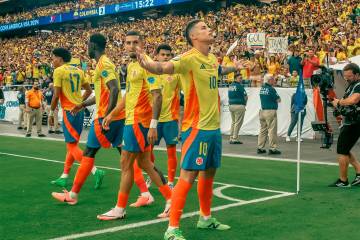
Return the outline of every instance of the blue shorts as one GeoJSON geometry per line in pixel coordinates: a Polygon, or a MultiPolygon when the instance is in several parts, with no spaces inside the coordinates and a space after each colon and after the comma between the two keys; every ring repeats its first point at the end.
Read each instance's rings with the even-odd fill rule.
{"type": "Polygon", "coordinates": [[[147,136],[149,129],[144,127],[140,124],[134,124],[130,125],[125,125],[124,132],[124,136],[123,149],[129,152],[144,152],[149,149],[147,148],[150,146],[147,140],[147,136]]]}
{"type": "Polygon", "coordinates": [[[75,115],[71,114],[71,112],[69,111],[65,111],[64,109],[63,114],[63,120],[62,124],[65,140],[66,144],[67,143],[79,142],[81,133],[82,133],[83,128],[84,116],[84,111],[79,112],[75,115]]]}
{"type": "Polygon", "coordinates": [[[110,129],[107,131],[103,131],[102,124],[102,118],[98,118],[93,120],[93,122],[90,129],[87,142],[87,147],[92,148],[99,148],[101,147],[106,148],[110,148],[111,146],[116,147],[120,146],[122,142],[123,138],[124,124],[124,119],[111,122],[109,126],[110,129]]]}
{"type": "Polygon", "coordinates": [[[165,122],[159,122],[157,128],[158,139],[155,145],[159,145],[160,142],[162,138],[164,138],[166,145],[176,145],[178,142],[178,122],[174,120],[173,121],[165,122]]]}
{"type": "Polygon", "coordinates": [[[221,164],[222,144],[222,139],[220,129],[214,130],[200,130],[191,128],[186,131],[182,133],[182,149],[181,168],[185,170],[193,170],[200,171],[205,170],[211,168],[219,168],[221,164]]]}

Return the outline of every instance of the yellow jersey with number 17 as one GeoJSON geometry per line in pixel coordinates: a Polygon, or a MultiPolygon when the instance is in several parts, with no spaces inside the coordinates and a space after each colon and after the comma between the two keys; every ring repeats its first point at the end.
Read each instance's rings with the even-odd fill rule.
{"type": "Polygon", "coordinates": [[[182,125],[182,131],[185,131],[191,127],[195,129],[204,130],[215,130],[220,128],[220,102],[217,83],[219,78],[220,67],[216,57],[212,54],[205,56],[196,49],[194,48],[170,61],[174,64],[174,73],[181,75],[181,83],[184,94],[184,115],[182,125]]]}
{"type": "MultiPolygon", "coordinates": [[[[93,77],[95,88],[95,93],[97,112],[97,118],[101,118],[105,117],[109,102],[110,98],[110,91],[106,84],[112,80],[116,80],[118,84],[119,89],[120,90],[120,82],[118,74],[117,75],[115,65],[111,61],[106,55],[102,55],[99,60],[96,66],[94,73],[94,79],[93,77]]],[[[124,119],[125,115],[123,110],[119,115],[114,117],[114,120],[124,119]]],[[[121,92],[119,90],[118,100],[119,102],[121,99],[121,92]]]]}
{"type": "Polygon", "coordinates": [[[63,64],[63,65],[55,69],[53,75],[54,87],[61,87],[60,97],[59,95],[61,107],[65,110],[71,110],[75,106],[82,102],[82,95],[81,90],[82,86],[85,82],[84,75],[83,71],[76,67],[72,66],[68,64],[63,64]]]}

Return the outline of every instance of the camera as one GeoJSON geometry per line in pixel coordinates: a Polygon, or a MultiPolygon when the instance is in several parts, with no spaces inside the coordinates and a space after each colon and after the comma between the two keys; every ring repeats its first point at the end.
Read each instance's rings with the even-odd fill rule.
{"type": "Polygon", "coordinates": [[[320,88],[320,92],[324,95],[325,93],[327,96],[327,92],[328,90],[333,88],[334,84],[334,79],[333,75],[332,70],[323,66],[321,66],[319,70],[311,77],[311,82],[312,86],[317,86],[320,88]]]}
{"type": "Polygon", "coordinates": [[[360,122],[360,106],[355,105],[352,105],[348,106],[340,106],[339,108],[335,108],[333,114],[336,117],[341,116],[339,115],[346,117],[349,121],[354,122],[360,122]]]}

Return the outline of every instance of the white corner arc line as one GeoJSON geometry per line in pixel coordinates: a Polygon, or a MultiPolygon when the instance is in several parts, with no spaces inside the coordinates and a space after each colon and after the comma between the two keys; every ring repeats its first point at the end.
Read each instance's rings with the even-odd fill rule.
{"type": "MultiPolygon", "coordinates": [[[[98,230],[64,236],[51,239],[52,240],[65,240],[76,239],[85,237],[89,237],[97,235],[116,232],[150,225],[168,221],[168,219],[154,219],[152,220],[144,221],[136,223],[128,224],[121,226],[114,227],[98,230]]],[[[236,207],[249,204],[257,203],[266,201],[279,198],[291,196],[295,195],[295,193],[285,193],[267,197],[265,197],[248,201],[238,202],[221,206],[215,207],[210,211],[214,212],[224,210],[230,208],[236,207]]],[[[198,215],[198,210],[193,212],[189,212],[182,215],[182,219],[192,217],[198,215]]]]}
{"type": "MultiPolygon", "coordinates": [[[[252,190],[262,191],[266,192],[279,193],[290,193],[290,192],[268,189],[256,188],[248,186],[244,186],[233,184],[218,182],[214,182],[214,184],[225,186],[229,186],[233,187],[244,188],[252,190]]],[[[2,152],[0,152],[0,155],[5,155],[17,157],[22,158],[32,159],[41,161],[57,163],[61,164],[65,163],[62,161],[54,160],[50,159],[37,157],[22,155],[10,153],[2,152]]],[[[110,167],[98,165],[96,165],[96,167],[104,169],[112,170],[117,171],[121,171],[121,169],[117,168],[110,167]]],[[[79,163],[75,163],[73,164],[80,165],[79,163]]],[[[175,178],[178,179],[178,177],[175,178]]]]}
{"type": "Polygon", "coordinates": [[[231,185],[230,185],[225,186],[227,185],[223,186],[213,189],[213,195],[218,197],[224,199],[234,202],[245,202],[245,200],[238,199],[227,196],[222,193],[222,190],[232,187],[235,187],[231,185]]]}

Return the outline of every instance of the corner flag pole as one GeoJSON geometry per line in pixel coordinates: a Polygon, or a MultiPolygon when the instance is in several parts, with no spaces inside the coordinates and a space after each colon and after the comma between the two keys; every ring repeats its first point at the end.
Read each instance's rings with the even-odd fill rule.
{"type": "Polygon", "coordinates": [[[300,160],[301,142],[300,143],[301,135],[301,111],[299,111],[298,114],[297,131],[297,185],[296,194],[299,194],[300,190],[300,160]]]}

